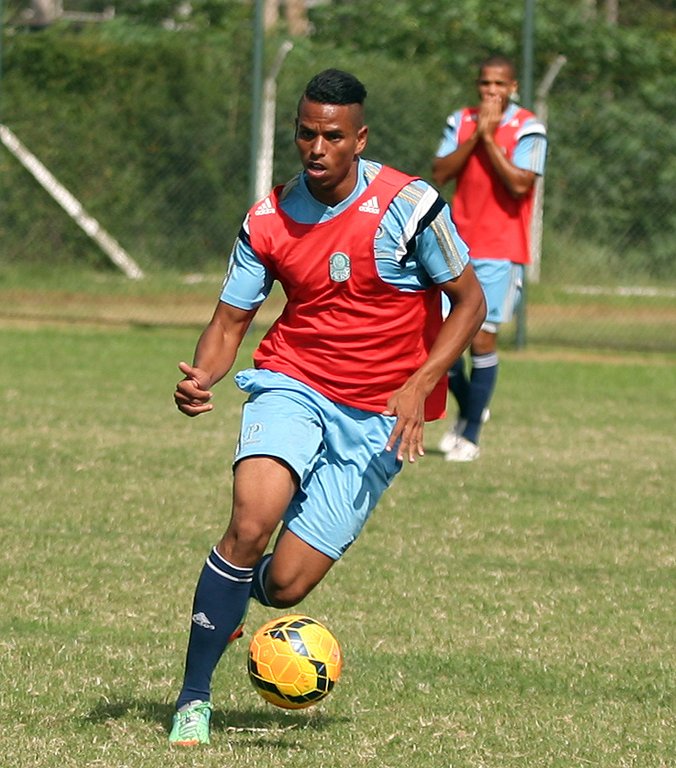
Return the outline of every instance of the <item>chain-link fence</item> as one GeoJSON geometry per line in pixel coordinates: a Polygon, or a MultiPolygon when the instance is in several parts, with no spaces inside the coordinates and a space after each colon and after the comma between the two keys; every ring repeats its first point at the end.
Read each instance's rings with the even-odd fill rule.
{"type": "MultiPolygon", "coordinates": [[[[4,72],[2,122],[6,127],[0,148],[2,273],[0,316],[120,322],[202,324],[212,311],[230,247],[248,203],[250,185],[251,61],[222,38],[211,37],[180,49],[162,46],[142,63],[132,51],[121,68],[117,48],[115,82],[105,73],[111,42],[93,42],[86,52],[55,65],[60,75],[41,83],[38,59],[45,56],[37,38],[19,54],[13,51],[4,72]],[[151,82],[167,81],[162,102],[151,96],[151,82]],[[43,99],[46,90],[57,97],[43,99]]],[[[676,111],[673,99],[663,101],[650,120],[600,92],[594,120],[584,114],[572,119],[568,99],[547,101],[550,148],[545,180],[541,256],[528,284],[526,311],[504,334],[530,343],[676,352],[676,204],[676,166],[673,152],[676,111]],[[655,119],[663,132],[654,136],[655,119]]],[[[368,155],[426,177],[446,112],[462,94],[449,92],[442,101],[426,98],[428,72],[403,72],[394,62],[363,73],[369,63],[356,57],[350,62],[371,88],[371,141],[368,155]],[[413,152],[410,135],[419,135],[413,152]]],[[[286,180],[297,167],[291,132],[296,99],[309,74],[324,64],[326,55],[302,51],[289,54],[277,82],[274,182],[286,180]]],[[[244,28],[229,34],[251,34],[244,28]]],[[[566,83],[565,66],[558,77],[566,83]]]]}

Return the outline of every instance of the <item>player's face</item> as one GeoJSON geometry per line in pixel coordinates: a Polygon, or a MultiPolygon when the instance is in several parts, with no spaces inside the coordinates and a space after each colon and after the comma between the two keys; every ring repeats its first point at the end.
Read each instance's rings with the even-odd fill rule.
{"type": "Polygon", "coordinates": [[[349,196],[357,182],[357,159],[366,146],[368,129],[363,123],[363,110],[359,104],[343,105],[324,104],[302,99],[298,111],[295,140],[305,172],[308,187],[315,198],[326,205],[335,205],[349,196]]]}
{"type": "Polygon", "coordinates": [[[518,85],[511,70],[508,66],[490,66],[482,68],[477,84],[480,100],[485,101],[491,99],[499,99],[502,111],[506,109],[509,103],[510,97],[516,92],[518,85]]]}

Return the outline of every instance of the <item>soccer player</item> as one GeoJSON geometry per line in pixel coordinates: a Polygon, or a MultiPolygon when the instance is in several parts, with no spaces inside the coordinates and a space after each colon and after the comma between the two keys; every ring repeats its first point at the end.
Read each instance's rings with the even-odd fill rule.
{"type": "Polygon", "coordinates": [[[502,56],[494,56],[482,62],[477,82],[479,105],[454,112],[448,118],[432,169],[434,182],[440,187],[453,178],[456,183],[452,201],[453,219],[460,235],[469,247],[471,262],[486,295],[487,319],[470,344],[471,372],[468,379],[461,355],[450,370],[449,386],[458,404],[457,418],[443,436],[439,445],[447,461],[471,461],[480,457],[479,437],[483,422],[487,420],[498,373],[497,337],[500,325],[511,320],[520,299],[525,265],[530,262],[530,232],[534,185],[537,177],[543,174],[547,144],[545,127],[532,113],[512,102],[518,87],[513,62],[502,56]]]}
{"type": "Polygon", "coordinates": [[[444,415],[447,369],[465,348],[485,317],[484,295],[468,261],[467,248],[457,234],[447,205],[429,184],[361,157],[369,132],[364,120],[365,86],[351,74],[327,69],[310,80],[298,104],[295,137],[303,171],[250,208],[234,245],[218,304],[197,344],[193,364],[179,363],[183,377],[173,394],[178,410],[192,417],[212,410],[212,387],[229,372],[244,335],[276,279],[287,294],[285,307],[254,352],[254,367],[236,373],[235,383],[250,396],[243,407],[240,434],[235,453],[232,510],[227,530],[207,558],[196,587],[183,683],[170,736],[172,745],[209,743],[212,674],[228,643],[239,635],[250,597],[277,609],[295,605],[313,589],[356,538],[382,495],[406,461],[423,455],[423,421],[444,415]],[[454,312],[444,322],[440,310],[441,291],[453,302],[454,312]],[[263,554],[280,520],[284,521],[272,553],[263,554]]]}

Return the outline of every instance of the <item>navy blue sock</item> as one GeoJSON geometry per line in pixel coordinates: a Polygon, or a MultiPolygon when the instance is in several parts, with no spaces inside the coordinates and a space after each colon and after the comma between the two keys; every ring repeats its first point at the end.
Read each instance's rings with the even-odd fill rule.
{"type": "Polygon", "coordinates": [[[465,372],[465,367],[464,358],[462,355],[452,366],[449,372],[448,388],[454,396],[458,404],[459,410],[459,417],[466,418],[466,413],[468,402],[470,384],[465,372]]]}
{"type": "Polygon", "coordinates": [[[207,558],[196,587],[192,611],[192,620],[186,659],[183,686],[176,703],[177,708],[193,700],[210,701],[211,679],[215,668],[223,653],[231,636],[244,619],[251,591],[253,569],[236,567],[221,557],[214,548],[207,558]]]}
{"type": "Polygon", "coordinates": [[[268,607],[273,606],[265,590],[265,577],[269,563],[273,554],[266,554],[254,567],[253,576],[253,580],[251,596],[261,604],[268,607]]]}
{"type": "Polygon", "coordinates": [[[482,422],[482,413],[489,405],[494,389],[498,372],[498,356],[496,352],[484,355],[472,356],[472,370],[470,378],[466,414],[467,424],[462,436],[478,445],[482,422]]]}

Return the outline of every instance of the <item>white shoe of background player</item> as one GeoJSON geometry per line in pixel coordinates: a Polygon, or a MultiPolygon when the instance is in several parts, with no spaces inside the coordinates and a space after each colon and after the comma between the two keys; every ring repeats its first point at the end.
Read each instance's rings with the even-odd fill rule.
{"type": "MultiPolygon", "coordinates": [[[[444,432],[438,444],[439,451],[446,453],[452,450],[457,440],[462,434],[467,424],[467,420],[462,418],[458,417],[453,425],[444,432]]],[[[482,411],[481,423],[484,424],[490,419],[490,410],[487,408],[482,411]]]]}
{"type": "Polygon", "coordinates": [[[480,454],[479,446],[461,436],[457,436],[454,444],[450,450],[445,453],[445,461],[460,462],[470,462],[479,458],[480,454]]]}

